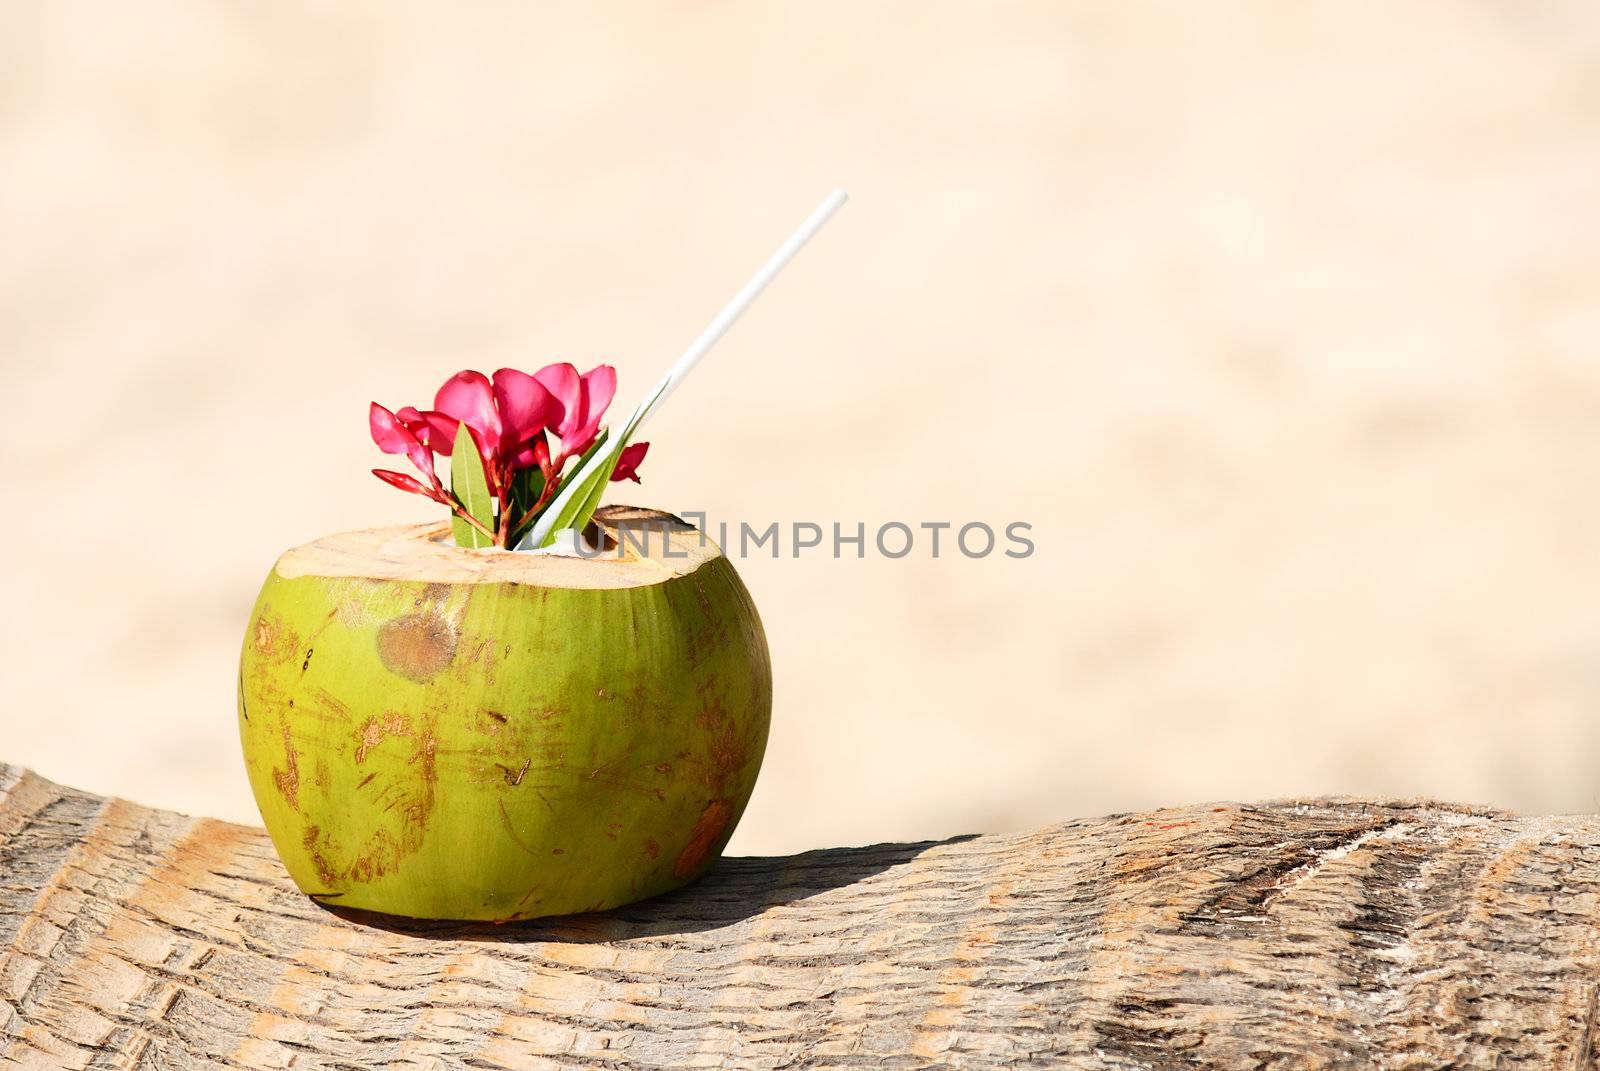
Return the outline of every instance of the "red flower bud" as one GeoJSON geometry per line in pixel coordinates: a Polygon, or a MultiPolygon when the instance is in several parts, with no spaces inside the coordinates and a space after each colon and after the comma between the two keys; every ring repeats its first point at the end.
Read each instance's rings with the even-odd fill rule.
{"type": "Polygon", "coordinates": [[[646,455],[650,444],[647,442],[631,443],[623,449],[609,479],[614,482],[630,479],[637,483],[642,482],[637,474],[637,467],[646,455]]]}

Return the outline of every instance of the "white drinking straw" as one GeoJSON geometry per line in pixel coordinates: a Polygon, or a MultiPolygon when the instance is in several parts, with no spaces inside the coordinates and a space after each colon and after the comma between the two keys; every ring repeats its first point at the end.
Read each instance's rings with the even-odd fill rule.
{"type": "Polygon", "coordinates": [[[767,286],[847,200],[846,190],[837,189],[828,195],[694,340],[652,392],[641,401],[627,423],[608,439],[583,468],[577,471],[560,494],[550,503],[519,547],[538,548],[545,542],[554,523],[589,476],[607,462],[639,428],[657,405],[675,390],[712,347],[731,327],[767,286]]]}

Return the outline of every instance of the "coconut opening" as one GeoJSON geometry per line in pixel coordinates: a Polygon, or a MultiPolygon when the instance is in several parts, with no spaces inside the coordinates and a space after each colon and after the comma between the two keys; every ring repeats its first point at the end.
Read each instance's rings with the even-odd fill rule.
{"type": "Polygon", "coordinates": [[[607,506],[594,513],[596,532],[589,542],[598,546],[603,537],[604,548],[592,556],[514,552],[496,548],[470,549],[455,546],[448,525],[428,524],[378,528],[335,534],[287,551],[277,562],[276,573],[286,579],[302,576],[349,577],[441,583],[514,583],[547,587],[588,589],[636,587],[659,583],[690,573],[721,553],[717,545],[679,517],[661,511],[628,506],[607,506]]]}
{"type": "MultiPolygon", "coordinates": [[[[595,557],[609,553],[615,557],[619,544],[615,534],[591,520],[580,534],[571,529],[561,529],[553,534],[553,541],[550,546],[534,550],[496,547],[472,548],[476,553],[514,553],[540,555],[551,554],[573,557],[595,557]]],[[[440,527],[429,537],[436,543],[449,547],[457,547],[453,531],[448,527],[440,527]]]]}

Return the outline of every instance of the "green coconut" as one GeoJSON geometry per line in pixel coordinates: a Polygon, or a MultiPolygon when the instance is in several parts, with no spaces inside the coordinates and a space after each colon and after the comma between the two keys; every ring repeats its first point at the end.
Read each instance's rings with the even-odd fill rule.
{"type": "Polygon", "coordinates": [[[508,920],[605,909],[665,892],[700,876],[720,855],[753,790],[769,730],[771,664],[756,609],[730,562],[694,528],[665,514],[614,506],[596,515],[601,530],[622,549],[591,558],[462,549],[441,525],[388,528],[334,535],[285,553],[266,580],[247,631],[241,657],[238,718],[250,783],[273,843],[299,888],[323,903],[417,918],[508,920]]]}

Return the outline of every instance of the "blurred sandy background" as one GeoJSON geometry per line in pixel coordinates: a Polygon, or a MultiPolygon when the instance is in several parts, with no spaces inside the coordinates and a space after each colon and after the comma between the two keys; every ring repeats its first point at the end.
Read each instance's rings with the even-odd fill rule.
{"type": "Polygon", "coordinates": [[[1032,559],[749,560],[740,566],[766,618],[779,690],[767,770],[732,850],[753,852],[1025,826],[1068,816],[1192,800],[1325,792],[1427,794],[1542,811],[1600,807],[1600,12],[1586,3],[461,5],[0,1],[0,419],[5,507],[0,756],[61,780],[183,810],[254,820],[234,732],[236,646],[261,578],[279,550],[333,530],[432,517],[433,508],[374,481],[364,405],[419,401],[457,368],[614,361],[629,405],[797,220],[835,183],[854,200],[662,412],[636,501],[737,520],[1033,522],[1032,559]]]}

